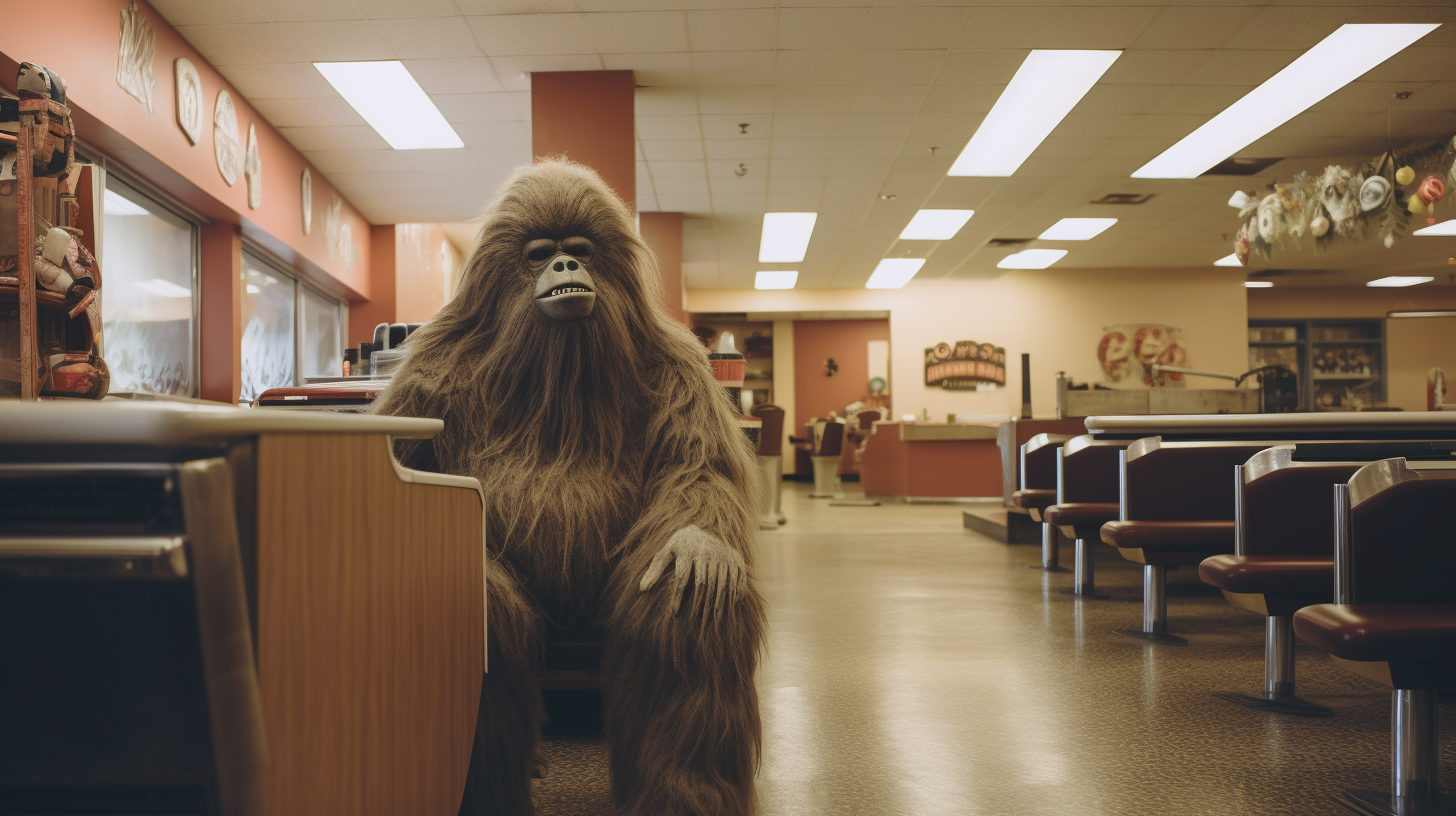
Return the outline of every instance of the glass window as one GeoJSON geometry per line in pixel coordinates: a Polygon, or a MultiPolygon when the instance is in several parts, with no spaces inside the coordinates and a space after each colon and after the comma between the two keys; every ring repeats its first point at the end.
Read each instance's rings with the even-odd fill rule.
{"type": "Polygon", "coordinates": [[[243,256],[245,291],[243,302],[244,329],[241,348],[242,364],[240,401],[250,402],[267,389],[295,385],[295,281],[245,252],[243,256]]]}
{"type": "Polygon", "coordinates": [[[300,333],[301,340],[299,355],[303,377],[337,376],[341,373],[343,322],[343,307],[338,301],[319,293],[307,286],[300,284],[300,333]]]}
{"type": "Polygon", "coordinates": [[[113,392],[135,391],[195,397],[197,390],[195,371],[196,228],[108,174],[105,184],[101,249],[103,338],[101,352],[111,372],[113,392]]]}

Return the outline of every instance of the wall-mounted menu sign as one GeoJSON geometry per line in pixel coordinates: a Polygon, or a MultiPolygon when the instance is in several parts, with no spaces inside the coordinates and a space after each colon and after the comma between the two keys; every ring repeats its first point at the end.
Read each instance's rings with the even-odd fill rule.
{"type": "Polygon", "coordinates": [[[990,343],[978,343],[974,341],[958,341],[953,345],[943,342],[925,350],[925,385],[938,386],[947,390],[975,390],[986,387],[1004,386],[1006,375],[1005,370],[1006,352],[1004,348],[990,343]]]}

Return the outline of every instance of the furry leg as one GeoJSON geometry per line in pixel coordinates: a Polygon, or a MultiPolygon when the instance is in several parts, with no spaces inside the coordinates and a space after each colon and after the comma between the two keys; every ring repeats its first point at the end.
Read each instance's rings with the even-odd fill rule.
{"type": "Polygon", "coordinates": [[[758,811],[752,783],[758,766],[761,733],[754,677],[763,627],[763,604],[754,586],[715,610],[711,599],[684,598],[680,607],[670,608],[671,594],[663,584],[644,592],[638,586],[650,552],[625,559],[613,576],[608,596],[611,611],[603,669],[605,724],[615,807],[629,816],[747,816],[758,811]]]}
{"type": "Polygon", "coordinates": [[[541,645],[541,618],[514,577],[505,566],[493,561],[487,573],[488,631],[488,671],[483,678],[478,718],[461,812],[461,816],[531,816],[534,812],[531,796],[530,779],[536,759],[542,716],[542,703],[536,676],[541,645]]]}

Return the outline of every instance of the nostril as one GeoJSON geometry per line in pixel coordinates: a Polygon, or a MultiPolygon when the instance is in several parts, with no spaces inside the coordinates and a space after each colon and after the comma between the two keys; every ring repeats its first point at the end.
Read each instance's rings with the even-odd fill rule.
{"type": "Polygon", "coordinates": [[[554,264],[553,269],[559,272],[564,270],[564,264],[559,261],[554,264]]]}
{"type": "Polygon", "coordinates": [[[575,261],[568,261],[567,264],[567,269],[575,271],[580,267],[575,261]]]}

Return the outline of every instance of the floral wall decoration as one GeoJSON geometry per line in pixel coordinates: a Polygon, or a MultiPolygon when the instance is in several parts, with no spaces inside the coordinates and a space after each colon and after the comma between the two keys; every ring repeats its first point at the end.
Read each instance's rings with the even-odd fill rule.
{"type": "Polygon", "coordinates": [[[1165,372],[1155,379],[1152,372],[1153,363],[1183,367],[1188,366],[1188,356],[1181,329],[1164,324],[1129,323],[1105,327],[1096,351],[1104,382],[1119,384],[1123,387],[1186,387],[1183,373],[1165,372]]]}
{"type": "MultiPolygon", "coordinates": [[[[1245,267],[1251,254],[1271,259],[1276,248],[1309,246],[1321,253],[1340,243],[1359,243],[1377,240],[1389,249],[1413,227],[1418,228],[1438,222],[1437,205],[1445,196],[1448,186],[1456,184],[1456,137],[1387,152],[1358,167],[1327,166],[1320,174],[1300,173],[1288,182],[1271,184],[1263,191],[1237,191],[1228,203],[1238,208],[1242,224],[1234,237],[1234,254],[1245,267]]],[[[1456,209],[1447,215],[1456,218],[1456,209]]]]}

